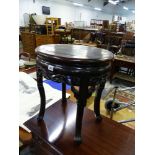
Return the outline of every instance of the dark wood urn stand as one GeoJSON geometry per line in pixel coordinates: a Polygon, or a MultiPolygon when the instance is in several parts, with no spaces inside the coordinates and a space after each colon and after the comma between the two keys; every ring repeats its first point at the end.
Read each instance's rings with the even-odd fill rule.
{"type": "Polygon", "coordinates": [[[37,60],[37,82],[40,95],[41,101],[40,111],[38,117],[38,121],[42,121],[44,116],[45,110],[46,100],[45,93],[43,85],[43,77],[47,78],[47,79],[62,83],[62,104],[66,104],[67,100],[66,99],[66,84],[72,85],[70,86],[74,94],[77,99],[77,112],[76,116],[75,135],[74,139],[76,143],[81,143],[82,139],[81,138],[82,120],[87,98],[91,96],[92,92],[97,88],[97,94],[95,98],[94,109],[95,115],[97,120],[101,120],[100,111],[100,99],[103,88],[104,90],[104,85],[106,81],[106,78],[110,70],[111,66],[111,61],[113,58],[113,54],[106,50],[93,47],[84,46],[80,45],[58,44],[51,44],[49,45],[43,45],[36,48],[37,60]]]}

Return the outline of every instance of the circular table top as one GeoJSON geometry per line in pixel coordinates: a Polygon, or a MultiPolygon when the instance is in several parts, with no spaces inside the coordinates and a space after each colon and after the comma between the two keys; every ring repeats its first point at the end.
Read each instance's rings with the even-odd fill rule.
{"type": "Polygon", "coordinates": [[[80,61],[86,62],[90,62],[88,63],[95,62],[101,62],[108,61],[113,59],[113,54],[109,51],[104,49],[93,47],[86,46],[80,45],[62,44],[49,44],[45,45],[42,45],[36,48],[35,50],[37,54],[38,55],[48,59],[57,59],[65,61],[76,62],[82,62],[80,61]]]}

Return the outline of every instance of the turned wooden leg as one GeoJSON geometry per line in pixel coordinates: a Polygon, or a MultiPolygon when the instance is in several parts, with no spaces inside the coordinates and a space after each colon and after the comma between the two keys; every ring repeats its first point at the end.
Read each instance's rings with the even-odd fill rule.
{"type": "Polygon", "coordinates": [[[66,85],[63,81],[62,84],[62,103],[66,103],[67,102],[66,97],[66,85]]]}
{"type": "Polygon", "coordinates": [[[37,119],[39,120],[37,121],[43,120],[44,115],[45,111],[46,100],[45,93],[43,85],[43,77],[42,73],[40,69],[37,69],[37,84],[40,96],[41,103],[40,108],[39,114],[37,119]]]}
{"type": "Polygon", "coordinates": [[[104,89],[105,83],[106,82],[102,82],[97,89],[97,90],[94,102],[94,110],[96,118],[96,120],[101,120],[102,118],[100,114],[100,101],[103,89],[104,89]]]}
{"type": "Polygon", "coordinates": [[[74,139],[77,144],[80,144],[82,142],[81,133],[82,125],[82,121],[84,110],[84,108],[86,104],[88,91],[88,87],[87,80],[85,78],[81,78],[80,83],[79,92],[77,106],[76,122],[75,133],[75,137],[74,139]]]}

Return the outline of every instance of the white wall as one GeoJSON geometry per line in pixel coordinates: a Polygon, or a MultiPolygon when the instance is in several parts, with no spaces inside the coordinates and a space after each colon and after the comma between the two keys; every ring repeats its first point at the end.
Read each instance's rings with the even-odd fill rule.
{"type": "Polygon", "coordinates": [[[50,12],[51,12],[50,16],[53,17],[57,17],[61,18],[61,21],[63,25],[65,22],[69,22],[78,21],[81,19],[81,21],[86,21],[87,26],[88,25],[90,24],[90,20],[94,18],[97,19],[102,19],[112,21],[112,15],[108,14],[106,14],[103,12],[86,9],[87,8],[78,7],[70,5],[65,5],[55,2],[51,2],[47,0],[35,0],[35,3],[33,3],[33,0],[19,0],[19,24],[20,26],[24,26],[24,21],[23,14],[25,13],[32,14],[30,13],[35,13],[39,15],[42,15],[42,6],[46,6],[50,7],[50,12]]]}
{"type": "Polygon", "coordinates": [[[133,22],[131,21],[135,20],[135,14],[132,13],[132,14],[127,17],[127,21],[129,22],[133,22]]]}

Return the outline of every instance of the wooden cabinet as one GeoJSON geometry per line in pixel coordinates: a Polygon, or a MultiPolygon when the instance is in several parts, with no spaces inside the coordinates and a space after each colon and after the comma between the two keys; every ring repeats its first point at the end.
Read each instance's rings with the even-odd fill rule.
{"type": "Polygon", "coordinates": [[[41,45],[48,44],[58,44],[60,41],[60,36],[58,35],[37,35],[37,33],[35,37],[36,39],[36,47],[41,45]]]}
{"type": "Polygon", "coordinates": [[[23,47],[24,52],[30,53],[31,57],[34,58],[35,58],[36,55],[35,54],[36,43],[35,42],[35,34],[33,33],[27,32],[23,32],[22,31],[21,36],[23,47]]]}
{"type": "Polygon", "coordinates": [[[35,58],[36,57],[35,50],[36,47],[41,45],[48,44],[56,44],[60,43],[60,35],[41,35],[28,32],[21,32],[21,36],[23,47],[24,52],[30,53],[31,57],[31,58],[35,58]]]}
{"type": "Polygon", "coordinates": [[[90,25],[92,28],[96,28],[101,29],[101,28],[108,29],[109,27],[109,20],[103,20],[95,19],[91,19],[90,24],[90,25]]]}
{"type": "Polygon", "coordinates": [[[61,18],[48,17],[50,18],[46,18],[46,20],[45,24],[46,22],[45,26],[46,24],[47,34],[54,34],[54,30],[60,26],[61,24],[61,18]]]}

